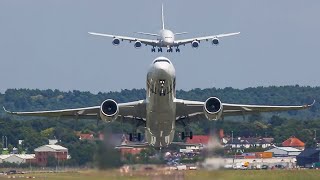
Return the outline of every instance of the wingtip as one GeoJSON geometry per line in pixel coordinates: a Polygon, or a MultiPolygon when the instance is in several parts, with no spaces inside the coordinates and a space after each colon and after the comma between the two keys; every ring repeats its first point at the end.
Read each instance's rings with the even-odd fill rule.
{"type": "Polygon", "coordinates": [[[310,107],[314,105],[316,101],[315,99],[314,99],[312,104],[309,105],[310,107]]]}
{"type": "Polygon", "coordinates": [[[315,104],[316,100],[313,100],[313,101],[311,104],[303,105],[307,108],[311,107],[315,104]]]}
{"type": "Polygon", "coordinates": [[[8,111],[3,105],[3,109],[5,112],[10,114],[12,112],[8,111]]]}

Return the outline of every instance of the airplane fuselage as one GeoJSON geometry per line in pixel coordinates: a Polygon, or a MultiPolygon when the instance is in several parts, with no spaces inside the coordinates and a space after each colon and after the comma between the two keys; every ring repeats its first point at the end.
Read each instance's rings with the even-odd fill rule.
{"type": "Polygon", "coordinates": [[[175,85],[175,70],[173,65],[166,57],[160,57],[155,59],[150,68],[147,75],[147,84],[146,99],[147,103],[146,108],[146,127],[145,134],[147,142],[151,145],[155,147],[159,147],[168,146],[173,140],[175,129],[176,111],[175,96],[176,98],[175,85]]]}
{"type": "Polygon", "coordinates": [[[160,30],[159,35],[159,39],[158,37],[159,43],[159,47],[172,47],[174,44],[175,37],[173,32],[169,30],[165,29],[161,29],[163,30],[160,30]]]}

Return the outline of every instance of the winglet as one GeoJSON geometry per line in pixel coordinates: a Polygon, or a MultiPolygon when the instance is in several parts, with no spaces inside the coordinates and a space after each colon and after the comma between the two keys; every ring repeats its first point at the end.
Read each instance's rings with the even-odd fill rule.
{"type": "Polygon", "coordinates": [[[313,103],[307,106],[310,107],[311,107],[315,104],[316,100],[314,99],[313,103]]]}
{"type": "Polygon", "coordinates": [[[315,103],[316,101],[315,100],[310,104],[303,105],[304,108],[308,108],[312,107],[315,103]]]}
{"type": "Polygon", "coordinates": [[[10,114],[14,114],[10,111],[6,110],[6,109],[3,105],[3,109],[6,113],[10,114]]]}

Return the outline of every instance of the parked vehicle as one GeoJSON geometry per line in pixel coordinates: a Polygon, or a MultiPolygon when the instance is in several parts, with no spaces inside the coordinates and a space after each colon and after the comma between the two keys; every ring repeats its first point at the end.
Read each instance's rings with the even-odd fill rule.
{"type": "Polygon", "coordinates": [[[177,165],[176,168],[177,166],[177,170],[187,170],[187,166],[185,165],[177,165]]]}

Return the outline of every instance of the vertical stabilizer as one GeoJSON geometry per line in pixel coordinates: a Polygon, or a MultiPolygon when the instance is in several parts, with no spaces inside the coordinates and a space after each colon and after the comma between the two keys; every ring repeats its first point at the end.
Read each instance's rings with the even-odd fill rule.
{"type": "Polygon", "coordinates": [[[162,20],[161,18],[162,22],[162,29],[164,29],[164,16],[163,7],[163,3],[162,5],[162,10],[161,8],[162,16],[162,20]]]}

